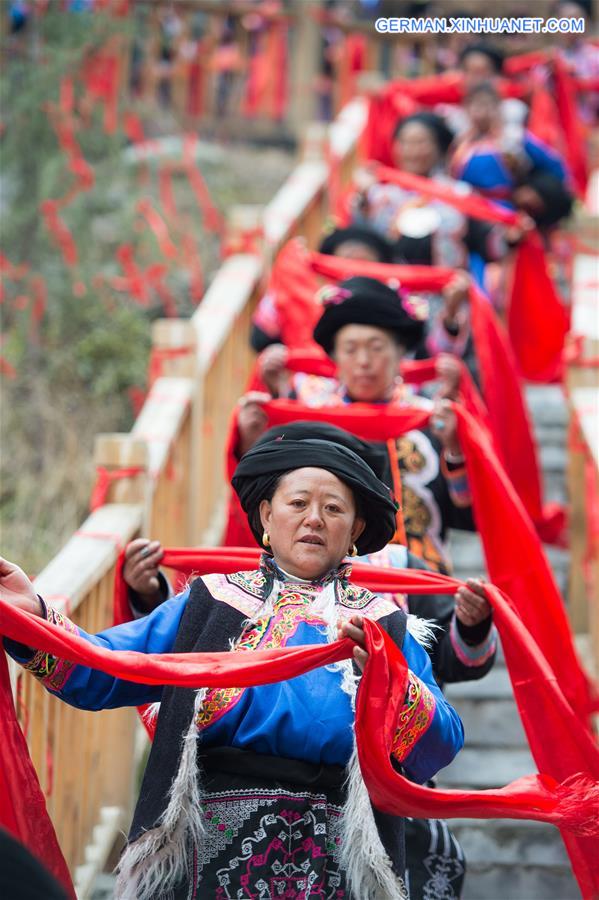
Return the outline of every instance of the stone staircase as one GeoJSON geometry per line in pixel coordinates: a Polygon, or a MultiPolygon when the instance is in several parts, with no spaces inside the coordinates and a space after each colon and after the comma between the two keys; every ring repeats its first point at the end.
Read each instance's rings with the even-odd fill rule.
{"type": "MultiPolygon", "coordinates": [[[[453,820],[451,827],[463,846],[467,861],[467,873],[462,900],[573,900],[580,897],[559,832],[551,826],[540,823],[511,820],[463,820],[453,820]]],[[[466,746],[452,764],[441,772],[437,779],[440,786],[456,788],[465,787],[479,789],[500,786],[517,777],[536,771],[514,702],[510,683],[501,651],[494,669],[482,681],[449,685],[445,693],[461,715],[466,733],[466,746]]],[[[566,433],[567,411],[561,388],[552,386],[534,386],[527,389],[527,400],[534,425],[542,463],[546,499],[561,502],[565,500],[566,433]]],[[[450,538],[457,578],[479,575],[485,570],[480,542],[476,535],[454,532],[450,538]]],[[[554,548],[545,548],[561,590],[566,595],[568,571],[568,552],[554,548]]]]}

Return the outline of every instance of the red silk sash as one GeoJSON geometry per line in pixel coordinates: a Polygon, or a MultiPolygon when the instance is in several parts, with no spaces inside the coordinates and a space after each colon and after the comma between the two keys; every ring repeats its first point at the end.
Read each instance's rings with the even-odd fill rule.
{"type": "MultiPolygon", "coordinates": [[[[487,435],[468,412],[455,403],[453,408],[458,420],[458,433],[465,457],[468,478],[472,494],[474,516],[483,543],[490,579],[511,597],[518,612],[554,671],[570,703],[584,722],[598,701],[597,694],[578,660],[564,606],[550,568],[529,518],[487,435]]],[[[328,422],[368,440],[384,441],[413,429],[425,427],[430,419],[430,412],[414,408],[378,407],[361,404],[315,408],[302,406],[295,401],[277,400],[265,405],[270,425],[281,425],[301,418],[328,422]]]]}
{"type": "MultiPolygon", "coordinates": [[[[513,353],[503,328],[487,299],[476,286],[472,285],[470,291],[471,326],[480,370],[483,396],[488,415],[485,420],[490,426],[499,453],[526,508],[543,540],[549,542],[557,540],[564,527],[564,513],[555,505],[543,506],[540,474],[535,444],[513,353]]],[[[313,328],[322,311],[315,298],[319,287],[318,275],[335,282],[356,275],[377,278],[385,282],[394,280],[407,290],[440,291],[454,276],[453,270],[439,267],[398,265],[348,259],[308,252],[297,239],[286,244],[275,262],[269,287],[279,314],[283,342],[289,349],[304,352],[320,352],[312,337],[313,328]]],[[[546,361],[547,355],[538,350],[539,357],[546,361]]]]}
{"type": "MultiPolygon", "coordinates": [[[[565,309],[547,269],[547,260],[541,239],[536,231],[525,236],[518,246],[508,302],[508,329],[511,343],[521,376],[536,382],[553,382],[561,375],[564,343],[568,325],[565,309]]],[[[467,216],[484,221],[508,226],[520,224],[521,215],[474,193],[464,194],[450,185],[385,166],[377,166],[373,172],[379,182],[395,184],[424,196],[436,199],[448,204],[467,216]]]]}
{"type": "Polygon", "coordinates": [[[395,184],[407,190],[447,203],[469,217],[489,222],[499,223],[509,226],[518,224],[521,218],[520,214],[513,210],[503,207],[472,191],[464,193],[456,189],[452,185],[390,167],[379,165],[374,168],[373,173],[379,183],[395,184]]]}
{"type": "MultiPolygon", "coordinates": [[[[536,643],[521,622],[511,603],[497,588],[488,585],[487,596],[493,606],[519,708],[537,763],[545,774],[522,777],[504,788],[481,791],[434,790],[411,783],[394,770],[389,761],[389,748],[405,696],[407,669],[404,656],[376,622],[364,621],[369,658],[358,694],[356,713],[356,737],[363,776],[375,805],[384,811],[402,816],[530,818],[551,823],[561,828],[583,895],[591,899],[599,888],[599,873],[593,863],[599,850],[599,820],[595,814],[599,800],[599,750],[570,707],[536,643]]],[[[347,639],[330,644],[252,652],[250,661],[245,653],[144,654],[132,651],[109,651],[1,601],[0,606],[0,631],[7,637],[123,679],[148,684],[169,684],[191,687],[253,686],[292,678],[315,667],[350,657],[354,643],[347,639]]],[[[356,577],[376,589],[390,586],[395,593],[454,592],[460,582],[433,573],[378,569],[356,565],[356,577]]],[[[249,552],[236,554],[230,549],[219,551],[165,551],[164,564],[199,573],[238,570],[249,563],[249,552]]],[[[3,712],[3,731],[14,717],[12,703],[3,712]]]]}

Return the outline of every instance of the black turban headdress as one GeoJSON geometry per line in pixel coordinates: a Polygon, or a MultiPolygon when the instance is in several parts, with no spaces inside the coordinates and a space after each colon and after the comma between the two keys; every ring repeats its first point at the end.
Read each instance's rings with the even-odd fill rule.
{"type": "Polygon", "coordinates": [[[259,508],[262,500],[271,498],[279,478],[290,471],[307,467],[321,468],[334,474],[352,490],[361,515],[366,523],[364,533],[355,541],[359,554],[368,554],[383,548],[394,536],[396,524],[396,505],[392,498],[390,490],[377,478],[371,468],[354,452],[339,444],[321,440],[288,440],[283,438],[255,446],[242,457],[232,479],[232,484],[248,517],[248,521],[257,543],[261,546],[263,530],[260,518],[259,508]]]}
{"type": "Polygon", "coordinates": [[[377,254],[378,260],[383,263],[393,263],[393,250],[391,244],[381,235],[368,227],[353,225],[346,228],[335,229],[322,240],[319,249],[320,254],[334,255],[339,246],[348,242],[358,242],[367,246],[377,254]]]}
{"type": "Polygon", "coordinates": [[[530,187],[539,195],[544,205],[544,210],[533,216],[537,225],[547,227],[555,224],[562,219],[570,216],[573,205],[573,195],[559,178],[545,171],[535,169],[523,178],[521,185],[530,187]]]}
{"type": "Polygon", "coordinates": [[[440,155],[444,157],[447,153],[454,139],[455,136],[442,117],[430,112],[420,112],[408,116],[400,120],[396,126],[393,135],[394,140],[399,136],[403,128],[408,125],[414,123],[422,125],[429,131],[437,145],[440,155]]]}
{"type": "Polygon", "coordinates": [[[501,74],[504,63],[504,53],[497,47],[487,43],[477,43],[466,46],[460,53],[458,62],[460,67],[469,56],[475,54],[479,54],[485,56],[492,64],[497,74],[501,74]]]}
{"type": "Polygon", "coordinates": [[[389,455],[384,444],[365,441],[339,427],[323,422],[307,420],[300,420],[281,426],[276,426],[269,429],[255,442],[254,446],[258,446],[277,439],[296,440],[324,440],[339,444],[351,450],[365,462],[385,485],[392,485],[389,455]]]}
{"type": "Polygon", "coordinates": [[[421,341],[424,335],[425,322],[412,316],[404,307],[401,299],[397,292],[377,279],[366,277],[353,277],[341,282],[331,291],[331,295],[324,301],[325,309],[314,330],[314,339],[325,351],[329,356],[333,354],[335,334],[346,325],[355,324],[366,325],[380,328],[393,333],[398,343],[408,350],[414,349],[421,341]]]}

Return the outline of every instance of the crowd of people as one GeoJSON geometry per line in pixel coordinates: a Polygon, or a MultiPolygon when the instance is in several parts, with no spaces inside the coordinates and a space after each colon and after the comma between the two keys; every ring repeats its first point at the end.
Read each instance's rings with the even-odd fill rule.
{"type": "MultiPolygon", "coordinates": [[[[255,687],[189,688],[139,684],[6,640],[6,651],[61,700],[87,711],[153,703],[153,743],[115,891],[119,900],[183,900],[194,897],[336,897],[458,900],[468,865],[461,847],[444,820],[391,816],[372,805],[361,774],[352,731],[360,682],[369,659],[364,620],[377,622],[404,656],[409,675],[388,753],[393,766],[414,783],[426,784],[459,753],[465,739],[460,718],[442,694],[444,683],[484,678],[496,661],[497,633],[483,578],[470,580],[453,594],[376,594],[351,581],[351,563],[449,574],[453,570],[447,537],[451,529],[477,531],[468,468],[456,413],[467,374],[482,389],[477,340],[472,327],[471,286],[476,283],[499,318],[505,315],[510,267],[519,244],[536,228],[552,260],[554,231],[571,212],[576,191],[566,158],[529,129],[530,110],[523,99],[505,96],[502,54],[490,43],[478,41],[462,48],[455,62],[464,77],[461,102],[418,109],[395,122],[390,149],[394,168],[462,196],[480,196],[520,215],[515,226],[466,215],[442,193],[437,198],[391,181],[377,164],[358,169],[339,222],[321,237],[320,257],[340,260],[346,276],[324,284],[312,299],[309,350],[327,375],[291,364],[296,347],[285,346],[287,309],[273,280],[256,309],[250,339],[257,356],[254,382],[232,415],[229,465],[232,489],[224,544],[262,548],[257,568],[202,576],[176,591],[160,567],[164,548],[149,536],[129,543],[122,573],[128,587],[129,621],[92,636],[46,604],[16,565],[1,561],[1,598],[104,649],[146,653],[250,653],[351,640],[353,658],[329,663],[295,678],[255,687]],[[428,410],[429,424],[383,441],[366,441],[306,414],[321,409],[428,410]],[[451,269],[443,287],[408,291],[392,272],[395,266],[451,269]],[[267,410],[273,399],[297,406],[297,421],[271,428],[267,410]],[[426,385],[412,383],[406,374],[411,362],[429,360],[433,371],[426,385]]],[[[582,43],[563,49],[575,72],[587,76],[595,58],[582,43]]],[[[597,112],[592,96],[580,97],[580,119],[588,123],[597,112]]]]}

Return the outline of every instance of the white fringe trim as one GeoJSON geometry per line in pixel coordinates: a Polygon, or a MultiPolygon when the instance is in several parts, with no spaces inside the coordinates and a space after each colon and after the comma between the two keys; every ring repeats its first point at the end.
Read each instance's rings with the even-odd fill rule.
{"type": "Polygon", "coordinates": [[[121,900],[152,900],[163,895],[183,879],[188,869],[187,848],[190,839],[195,843],[199,843],[204,833],[201,808],[202,796],[197,759],[197,736],[196,715],[206,697],[207,689],[203,688],[196,692],[193,716],[184,737],[179,768],[170,790],[168,806],[156,827],[144,833],[134,842],[127,846],[117,866],[118,876],[114,895],[121,900]]]}
{"type": "Polygon", "coordinates": [[[442,627],[434,621],[422,618],[410,613],[407,616],[407,630],[410,634],[419,644],[425,648],[430,648],[437,640],[436,631],[442,631],[442,627]]]}
{"type": "Polygon", "coordinates": [[[382,844],[376,825],[369,796],[361,772],[355,747],[348,768],[349,772],[346,784],[347,796],[342,815],[341,856],[340,860],[342,868],[345,872],[351,895],[358,900],[410,900],[404,881],[393,871],[390,860],[382,844]]]}

